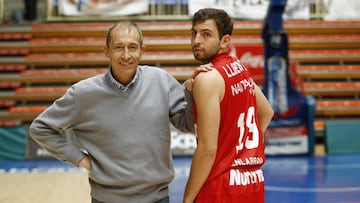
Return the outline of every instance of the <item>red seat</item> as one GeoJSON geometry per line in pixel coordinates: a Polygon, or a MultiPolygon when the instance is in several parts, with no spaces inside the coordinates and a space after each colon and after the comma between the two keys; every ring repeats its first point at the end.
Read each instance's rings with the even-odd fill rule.
{"type": "Polygon", "coordinates": [[[315,121],[314,123],[314,127],[315,131],[323,131],[325,127],[325,122],[323,121],[315,121]]]}
{"type": "Polygon", "coordinates": [[[9,82],[3,81],[5,82],[0,82],[0,89],[10,89],[17,88],[21,86],[21,83],[19,82],[9,82]]]}
{"type": "Polygon", "coordinates": [[[69,87],[19,87],[21,88],[16,88],[14,92],[16,94],[35,94],[58,93],[65,93],[68,88],[69,87]]]}
{"type": "Polygon", "coordinates": [[[0,100],[0,107],[8,107],[15,106],[16,102],[17,101],[11,100],[0,100]]]}
{"type": "Polygon", "coordinates": [[[0,127],[13,127],[18,126],[22,123],[19,121],[0,121],[0,127]]]}
{"type": "Polygon", "coordinates": [[[15,40],[27,40],[31,38],[33,36],[29,33],[0,33],[0,40],[4,41],[15,40]]]}
{"type": "Polygon", "coordinates": [[[0,56],[23,56],[30,53],[29,49],[27,48],[19,49],[3,48],[1,49],[0,50],[0,56]]]}
{"type": "Polygon", "coordinates": [[[0,63],[0,72],[10,72],[21,71],[26,69],[26,65],[1,65],[0,63]]]}
{"type": "Polygon", "coordinates": [[[41,113],[43,111],[48,107],[46,106],[13,106],[15,107],[10,107],[8,110],[8,112],[13,113],[41,113]]]}

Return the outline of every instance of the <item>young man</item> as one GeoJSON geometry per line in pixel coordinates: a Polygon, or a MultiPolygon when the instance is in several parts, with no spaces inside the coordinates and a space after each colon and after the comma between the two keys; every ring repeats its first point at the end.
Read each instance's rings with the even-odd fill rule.
{"type": "Polygon", "coordinates": [[[205,64],[210,63],[216,70],[200,73],[196,76],[193,87],[194,105],[194,116],[198,144],[193,156],[190,174],[184,195],[183,203],[209,203],[229,203],[233,202],[264,203],[264,179],[261,167],[265,161],[264,149],[265,143],[264,133],[273,116],[273,112],[269,103],[258,86],[254,82],[245,66],[236,58],[229,55],[229,46],[234,23],[225,11],[217,9],[202,9],[195,13],[192,22],[192,32],[191,41],[192,49],[195,59],[205,64]]]}
{"type": "Polygon", "coordinates": [[[170,122],[177,128],[186,132],[194,132],[192,105],[187,105],[192,98],[190,93],[185,91],[186,97],[185,101],[184,89],[180,83],[168,73],[159,68],[138,65],[143,51],[143,39],[141,31],[137,25],[128,21],[114,24],[108,31],[106,41],[105,51],[110,63],[109,68],[107,72],[76,83],[60,98],[34,120],[30,127],[30,136],[41,146],[58,159],[68,162],[75,166],[83,167],[89,170],[89,179],[93,203],[104,202],[108,203],[131,202],[152,202],[164,203],[169,202],[169,191],[168,186],[174,177],[174,173],[170,143],[170,122]],[[69,132],[77,142],[79,146],[69,143],[67,139],[63,137],[63,132],[69,132]]]}

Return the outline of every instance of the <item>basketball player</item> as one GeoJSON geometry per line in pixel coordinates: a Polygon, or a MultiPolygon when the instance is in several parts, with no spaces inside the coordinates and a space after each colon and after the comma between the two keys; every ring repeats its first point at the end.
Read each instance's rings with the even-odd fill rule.
{"type": "Polygon", "coordinates": [[[198,10],[193,16],[191,42],[194,58],[204,64],[211,64],[216,70],[200,73],[196,76],[193,87],[194,105],[194,117],[198,144],[193,156],[189,178],[185,190],[183,203],[237,203],[241,202],[248,203],[264,203],[264,178],[261,168],[265,161],[264,149],[265,145],[264,133],[273,116],[273,111],[268,101],[260,89],[254,82],[247,68],[235,57],[229,55],[229,48],[233,26],[233,21],[224,10],[209,8],[198,10]]]}

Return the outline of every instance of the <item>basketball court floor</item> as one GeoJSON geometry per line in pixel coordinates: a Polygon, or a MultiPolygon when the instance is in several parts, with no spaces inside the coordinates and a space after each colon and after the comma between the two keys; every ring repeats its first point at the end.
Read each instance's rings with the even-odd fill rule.
{"type": "MultiPolygon", "coordinates": [[[[266,203],[360,203],[360,154],[354,154],[352,155],[332,155],[312,156],[268,157],[266,163],[263,168],[265,177],[266,193],[266,203]]],[[[45,160],[41,161],[0,161],[0,203],[62,203],[66,202],[73,203],[90,203],[89,190],[86,171],[55,160],[45,160]]],[[[191,161],[191,157],[175,157],[174,161],[176,173],[176,177],[170,187],[170,195],[171,203],[180,203],[182,198],[183,191],[187,178],[191,161]]]]}

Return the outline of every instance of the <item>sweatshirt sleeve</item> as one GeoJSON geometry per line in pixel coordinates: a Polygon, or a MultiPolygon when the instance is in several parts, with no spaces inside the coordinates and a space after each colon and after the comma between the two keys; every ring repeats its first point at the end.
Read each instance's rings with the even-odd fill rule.
{"type": "Polygon", "coordinates": [[[76,121],[78,115],[76,110],[77,110],[75,97],[75,93],[74,86],[67,90],[67,91],[62,97],[57,100],[36,118],[32,122],[29,129],[29,133],[30,137],[53,156],[58,159],[67,162],[77,167],[77,163],[85,156],[78,147],[74,146],[71,142],[69,142],[64,133],[66,129],[71,128],[76,121]]]}
{"type": "Polygon", "coordinates": [[[194,133],[194,127],[193,106],[193,100],[192,93],[188,91],[186,91],[186,88],[181,85],[176,79],[171,76],[169,76],[169,97],[170,117],[171,123],[179,130],[183,132],[187,132],[194,133]]]}

